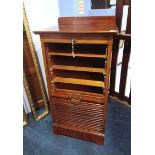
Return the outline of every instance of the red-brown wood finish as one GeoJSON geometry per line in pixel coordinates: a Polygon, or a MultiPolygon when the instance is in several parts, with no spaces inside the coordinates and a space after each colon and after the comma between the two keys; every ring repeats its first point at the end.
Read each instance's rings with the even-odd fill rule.
{"type": "Polygon", "coordinates": [[[118,55],[118,51],[120,40],[118,39],[114,39],[113,42],[114,44],[113,45],[112,58],[111,63],[112,61],[111,66],[111,72],[110,77],[111,75],[110,80],[110,95],[114,96],[115,94],[115,86],[116,72],[116,68],[118,55]]]}
{"type": "Polygon", "coordinates": [[[129,5],[131,1],[132,0],[123,0],[123,4],[125,5],[129,5]]]}
{"type": "Polygon", "coordinates": [[[131,42],[129,41],[125,41],[123,53],[122,64],[121,72],[120,85],[119,90],[119,94],[118,98],[124,100],[125,92],[126,84],[128,69],[128,65],[130,56],[131,46],[131,42]]]}
{"type": "Polygon", "coordinates": [[[53,121],[52,125],[54,134],[62,134],[95,142],[98,144],[103,144],[104,140],[104,135],[106,123],[107,104],[109,83],[110,67],[111,56],[113,36],[117,33],[117,28],[115,24],[115,17],[60,17],[58,20],[59,25],[57,27],[33,32],[40,35],[45,67],[48,89],[50,100],[51,112],[53,121]],[[72,52],[72,42],[75,41],[74,50],[72,52]],[[73,52],[75,52],[75,57],[73,57],[73,52]]]}
{"type": "Polygon", "coordinates": [[[129,101],[129,105],[131,105],[131,88],[130,88],[129,101]]]}
{"type": "Polygon", "coordinates": [[[122,21],[123,13],[123,0],[117,0],[116,3],[116,22],[119,32],[121,32],[122,21]]]}
{"type": "Polygon", "coordinates": [[[127,23],[126,30],[126,34],[131,34],[131,1],[130,1],[128,10],[128,14],[127,23]]]}
{"type": "Polygon", "coordinates": [[[126,101],[130,106],[131,102],[130,95],[131,94],[130,92],[129,97],[125,96],[126,83],[128,66],[129,61],[130,57],[131,43],[131,0],[118,0],[116,4],[116,22],[118,29],[120,33],[119,33],[114,36],[113,47],[112,58],[111,65],[110,90],[110,95],[113,96],[117,97],[120,101],[126,101]],[[116,71],[117,61],[119,50],[119,44],[120,40],[123,40],[124,42],[124,48],[123,53],[122,64],[120,80],[119,92],[116,92],[115,89],[116,71]],[[125,34],[122,34],[121,31],[122,21],[123,13],[123,9],[124,5],[129,5],[128,11],[127,24],[125,34]]]}

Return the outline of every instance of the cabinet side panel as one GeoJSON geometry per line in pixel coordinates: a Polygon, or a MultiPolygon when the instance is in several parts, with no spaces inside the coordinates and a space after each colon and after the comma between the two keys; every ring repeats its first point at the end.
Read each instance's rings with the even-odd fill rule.
{"type": "Polygon", "coordinates": [[[110,40],[108,44],[107,60],[107,66],[105,67],[107,67],[106,71],[105,86],[105,91],[104,106],[104,115],[105,113],[104,120],[104,128],[105,130],[106,121],[107,111],[108,97],[109,87],[109,83],[110,69],[111,60],[112,46],[112,40],[110,40]]]}

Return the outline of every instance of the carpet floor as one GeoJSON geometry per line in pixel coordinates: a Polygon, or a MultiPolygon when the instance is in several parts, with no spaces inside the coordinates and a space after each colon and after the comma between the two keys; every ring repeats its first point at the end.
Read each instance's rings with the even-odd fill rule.
{"type": "Polygon", "coordinates": [[[109,100],[108,105],[107,121],[106,125],[105,140],[104,145],[98,145],[92,142],[87,141],[61,135],[55,135],[52,133],[51,124],[51,118],[50,114],[38,122],[35,122],[32,117],[31,115],[30,117],[29,124],[23,128],[23,155],[130,155],[131,153],[131,112],[130,108],[128,108],[112,100],[109,100]]]}

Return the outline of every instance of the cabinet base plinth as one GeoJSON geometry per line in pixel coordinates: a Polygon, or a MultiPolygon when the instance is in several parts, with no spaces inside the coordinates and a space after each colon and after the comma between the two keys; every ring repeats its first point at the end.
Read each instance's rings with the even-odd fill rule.
{"type": "Polygon", "coordinates": [[[90,132],[81,130],[71,127],[66,127],[66,126],[55,123],[54,125],[53,123],[53,133],[57,135],[62,135],[69,136],[81,139],[90,141],[95,142],[95,143],[100,145],[104,144],[104,134],[102,133],[90,132]]]}

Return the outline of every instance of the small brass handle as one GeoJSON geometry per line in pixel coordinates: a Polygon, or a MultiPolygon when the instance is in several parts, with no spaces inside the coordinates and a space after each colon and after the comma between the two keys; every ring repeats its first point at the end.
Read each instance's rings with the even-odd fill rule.
{"type": "Polygon", "coordinates": [[[81,102],[82,98],[79,94],[79,98],[78,99],[74,99],[73,96],[69,96],[69,99],[70,103],[75,105],[77,103],[77,104],[81,102]],[[72,101],[77,101],[76,103],[72,101]]]}
{"type": "Polygon", "coordinates": [[[71,96],[69,96],[69,99],[72,100],[76,100],[80,101],[82,99],[81,95],[79,99],[75,99],[71,96]]]}
{"type": "Polygon", "coordinates": [[[72,39],[72,44],[76,44],[77,42],[77,40],[76,39],[72,39]]]}

